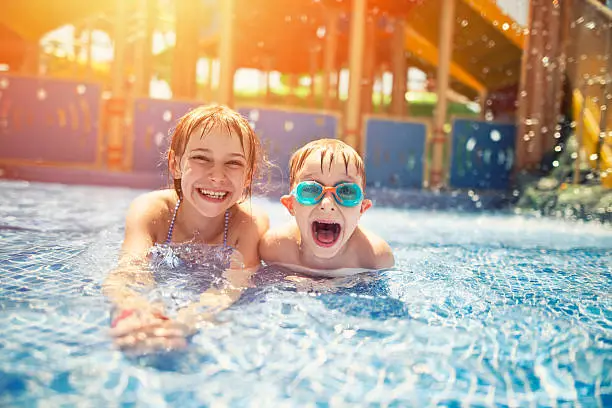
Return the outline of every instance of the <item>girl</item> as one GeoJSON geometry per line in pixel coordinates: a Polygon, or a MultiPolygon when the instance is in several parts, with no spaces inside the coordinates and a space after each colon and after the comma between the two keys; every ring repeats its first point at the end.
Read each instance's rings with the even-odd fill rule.
{"type": "Polygon", "coordinates": [[[204,106],[192,110],[180,119],[173,133],[167,159],[174,188],[147,193],[133,200],[127,215],[125,234],[118,268],[111,273],[104,285],[104,292],[115,304],[111,325],[115,343],[122,348],[136,348],[139,352],[161,348],[177,348],[186,345],[186,338],[195,328],[196,323],[207,316],[199,310],[205,306],[210,313],[229,306],[240,294],[242,288],[248,285],[250,275],[260,264],[258,241],[268,228],[268,216],[250,206],[253,179],[262,161],[261,143],[246,120],[236,112],[224,106],[204,106]],[[192,270],[185,279],[191,281],[208,273],[212,264],[222,265],[223,275],[217,280],[227,283],[225,288],[205,290],[196,301],[187,302],[172,319],[164,314],[164,307],[158,302],[152,302],[141,294],[143,289],[148,290],[157,283],[150,266],[192,270]]]}

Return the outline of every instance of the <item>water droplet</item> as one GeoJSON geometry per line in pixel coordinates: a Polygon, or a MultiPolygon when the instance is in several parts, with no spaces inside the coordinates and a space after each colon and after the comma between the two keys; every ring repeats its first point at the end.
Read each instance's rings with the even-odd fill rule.
{"type": "Polygon", "coordinates": [[[161,147],[164,140],[165,136],[162,132],[157,132],[155,135],[154,140],[157,147],[161,147]]]}
{"type": "Polygon", "coordinates": [[[163,113],[162,117],[165,122],[170,122],[172,119],[172,112],[168,110],[167,110],[163,113]]]}
{"type": "Polygon", "coordinates": [[[285,121],[284,128],[285,131],[288,132],[292,131],[294,128],[294,123],[291,121],[285,121]]]}
{"type": "Polygon", "coordinates": [[[0,81],[0,89],[7,89],[9,85],[9,80],[6,78],[1,78],[0,81]]]}
{"type": "Polygon", "coordinates": [[[505,23],[502,25],[502,29],[505,31],[507,31],[510,27],[511,26],[507,23],[505,23]]]}
{"type": "Polygon", "coordinates": [[[37,92],[37,99],[43,101],[41,100],[45,100],[47,96],[47,94],[45,90],[41,88],[37,92]]]}
{"type": "Polygon", "coordinates": [[[558,167],[560,163],[558,162],[560,161],[555,160],[555,162],[554,160],[552,164],[553,166],[554,167],[558,167]]]}
{"type": "Polygon", "coordinates": [[[473,151],[476,145],[476,139],[472,137],[473,138],[468,139],[468,140],[466,143],[466,150],[469,152],[473,151]]]}
{"type": "Polygon", "coordinates": [[[259,111],[255,109],[254,109],[250,111],[248,116],[249,118],[249,120],[256,122],[259,120],[259,111]]]}
{"type": "Polygon", "coordinates": [[[318,38],[323,38],[325,36],[326,32],[326,27],[322,26],[320,26],[317,30],[316,34],[318,38]]]}
{"type": "Polygon", "coordinates": [[[501,139],[501,133],[497,130],[495,129],[490,132],[490,137],[493,142],[499,142],[501,139]]]}
{"type": "Polygon", "coordinates": [[[469,23],[468,20],[464,19],[461,22],[461,26],[465,28],[466,27],[467,27],[469,23]]]}
{"type": "Polygon", "coordinates": [[[78,85],[77,84],[76,90],[77,94],[81,95],[85,94],[86,90],[86,86],[82,84],[78,85]]]}

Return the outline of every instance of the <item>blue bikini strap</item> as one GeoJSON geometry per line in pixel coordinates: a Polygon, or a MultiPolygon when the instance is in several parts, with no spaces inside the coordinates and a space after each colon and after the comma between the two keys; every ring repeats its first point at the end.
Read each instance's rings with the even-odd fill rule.
{"type": "MultiPolygon", "coordinates": [[[[181,198],[179,198],[174,209],[167,236],[165,244],[167,245],[171,243],[173,232],[179,207],[181,203],[181,198]]],[[[227,243],[229,224],[230,211],[231,210],[227,209],[224,215],[224,225],[223,240],[223,244],[224,248],[227,247],[227,243]]]]}
{"type": "Polygon", "coordinates": [[[178,210],[181,202],[181,198],[179,197],[175,206],[167,236],[167,238],[165,244],[167,245],[171,243],[172,236],[178,210]]]}

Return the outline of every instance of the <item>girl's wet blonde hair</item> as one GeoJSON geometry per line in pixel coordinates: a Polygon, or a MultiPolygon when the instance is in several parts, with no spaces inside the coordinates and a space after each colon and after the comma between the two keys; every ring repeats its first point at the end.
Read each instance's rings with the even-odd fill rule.
{"type": "Polygon", "coordinates": [[[354,163],[357,173],[362,178],[362,188],[365,192],[366,176],[364,163],[360,155],[349,145],[337,139],[320,139],[310,142],[299,149],[292,155],[289,165],[289,180],[291,189],[294,187],[297,173],[303,168],[305,160],[313,153],[320,153],[321,167],[322,173],[326,160],[330,169],[336,155],[341,155],[345,165],[346,172],[348,173],[348,168],[351,163],[354,163]]]}
{"type": "MultiPolygon", "coordinates": [[[[247,163],[246,168],[246,174],[247,185],[244,192],[244,198],[249,198],[252,193],[253,181],[264,159],[260,141],[247,120],[237,112],[224,105],[206,105],[191,110],[179,119],[177,125],[171,134],[171,141],[167,156],[168,169],[172,168],[174,160],[180,160],[183,155],[189,139],[197,134],[202,138],[207,136],[214,129],[219,128],[225,130],[230,134],[238,136],[247,163]],[[246,141],[247,150],[245,150],[245,139],[246,141]]],[[[173,185],[178,197],[182,197],[181,178],[173,178],[173,185]]]]}

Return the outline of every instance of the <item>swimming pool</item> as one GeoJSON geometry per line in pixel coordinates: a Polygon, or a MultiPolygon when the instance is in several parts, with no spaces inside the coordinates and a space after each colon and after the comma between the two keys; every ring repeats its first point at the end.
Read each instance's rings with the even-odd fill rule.
{"type": "MultiPolygon", "coordinates": [[[[117,258],[126,206],[141,191],[117,188],[84,187],[0,181],[0,406],[67,405],[115,406],[121,403],[154,406],[297,406],[388,405],[392,406],[459,405],[552,406],[579,402],[583,406],[611,406],[612,398],[612,230],[605,226],[517,216],[507,213],[434,211],[375,207],[363,217],[363,223],[389,240],[396,254],[397,267],[378,275],[336,282],[336,290],[298,291],[288,283],[264,283],[246,292],[240,302],[220,315],[220,323],[197,334],[187,352],[165,358],[130,359],[112,348],[108,335],[108,306],[98,286],[117,258]]],[[[253,199],[269,211],[273,227],[289,219],[278,203],[264,198],[253,199]]]]}

